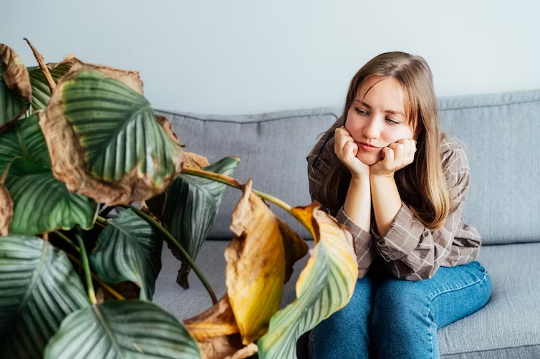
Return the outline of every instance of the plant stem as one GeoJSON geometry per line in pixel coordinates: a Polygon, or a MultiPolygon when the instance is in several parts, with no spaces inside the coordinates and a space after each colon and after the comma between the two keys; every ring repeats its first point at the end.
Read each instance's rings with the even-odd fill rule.
{"type": "MultiPolygon", "coordinates": [[[[91,276],[104,288],[110,292],[115,297],[120,300],[124,300],[125,298],[105,283],[104,282],[100,280],[98,276],[92,272],[91,271],[91,276]]],[[[80,252],[80,249],[66,236],[60,232],[56,230],[55,233],[57,235],[69,244],[70,244],[72,248],[79,252],[80,252]]],[[[70,253],[65,252],[71,260],[75,262],[81,267],[83,267],[83,264],[74,256],[70,253]]]]}
{"type": "Polygon", "coordinates": [[[87,284],[88,290],[88,294],[91,304],[93,305],[97,304],[97,302],[91,276],[87,254],[84,245],[83,238],[78,234],[74,234],[77,239],[80,250],[82,262],[85,273],[87,284]]]}
{"type": "Polygon", "coordinates": [[[208,292],[212,300],[213,305],[217,304],[217,298],[212,288],[200,270],[196,265],[193,260],[185,250],[171,234],[151,217],[146,214],[135,207],[131,206],[121,205],[125,208],[129,208],[138,214],[138,215],[146,220],[166,236],[168,240],[174,244],[182,254],[184,259],[187,263],[193,270],[201,281],[208,292]]]}
{"type": "Polygon", "coordinates": [[[104,218],[100,216],[97,216],[96,221],[99,225],[100,224],[104,226],[107,226],[108,224],[107,220],[104,218]]]}
{"type": "MultiPolygon", "coordinates": [[[[235,179],[229,176],[208,171],[201,170],[192,168],[187,168],[183,167],[182,174],[184,174],[196,176],[214,180],[216,181],[238,189],[242,189],[242,184],[235,179]]],[[[293,211],[291,206],[281,200],[277,198],[267,194],[254,189],[251,190],[260,197],[267,200],[272,203],[282,208],[286,211],[297,220],[312,234],[313,238],[315,238],[315,235],[312,231],[312,227],[310,223],[308,223],[306,219],[302,217],[297,213],[293,211]]]]}
{"type": "Polygon", "coordinates": [[[78,248],[67,236],[66,236],[60,232],[56,230],[53,232],[65,241],[74,249],[79,252],[80,252],[79,246],[78,248]]]}
{"type": "Polygon", "coordinates": [[[32,50],[37,61],[46,79],[52,95],[52,93],[56,86],[56,85],[50,73],[48,68],[45,63],[43,56],[36,50],[27,38],[23,38],[28,44],[32,50]]]}
{"type": "MultiPolygon", "coordinates": [[[[97,281],[100,285],[108,291],[119,300],[125,300],[125,298],[124,297],[109,286],[107,284],[100,280],[98,276],[92,272],[91,271],[91,275],[93,279],[97,281]]],[[[67,253],[68,257],[75,262],[81,267],[83,267],[83,265],[76,257],[69,253],[67,253]]],[[[77,250],[79,250],[78,247],[77,250]]]]}

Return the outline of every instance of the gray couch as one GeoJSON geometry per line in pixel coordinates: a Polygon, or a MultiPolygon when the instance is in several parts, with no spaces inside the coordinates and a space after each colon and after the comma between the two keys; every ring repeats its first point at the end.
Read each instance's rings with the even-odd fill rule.
{"type": "MultiPolygon", "coordinates": [[[[493,293],[487,305],[478,312],[438,330],[440,353],[446,359],[540,358],[540,90],[439,98],[439,108],[442,128],[465,142],[472,173],[471,185],[464,211],[464,221],[478,228],[483,237],[483,246],[477,259],[486,267],[492,277],[493,293]]],[[[175,131],[187,150],[207,156],[211,163],[225,156],[233,155],[242,159],[234,177],[242,181],[252,178],[254,188],[278,197],[293,206],[309,204],[306,157],[319,135],[337,119],[341,110],[329,107],[246,116],[209,116],[186,113],[158,112],[171,120],[175,131]]],[[[181,319],[186,319],[201,312],[211,306],[209,296],[195,276],[190,274],[191,289],[185,291],[174,282],[179,265],[168,250],[163,250],[163,268],[157,282],[154,301],[181,319]]],[[[223,252],[232,234],[229,228],[231,213],[240,196],[240,191],[227,187],[218,217],[196,261],[220,297],[225,292],[223,252]]],[[[295,299],[294,285],[297,277],[307,261],[307,256],[296,264],[294,276],[285,288],[282,307],[295,299]]],[[[305,238],[309,238],[308,233],[290,217],[278,208],[274,211],[305,238]]]]}

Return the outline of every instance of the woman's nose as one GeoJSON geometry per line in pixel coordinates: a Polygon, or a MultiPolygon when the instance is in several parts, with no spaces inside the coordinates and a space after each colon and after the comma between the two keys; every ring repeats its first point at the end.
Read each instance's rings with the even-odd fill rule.
{"type": "Polygon", "coordinates": [[[381,129],[380,130],[380,125],[375,117],[370,117],[363,130],[363,135],[367,138],[369,138],[374,139],[379,138],[381,129]]]}

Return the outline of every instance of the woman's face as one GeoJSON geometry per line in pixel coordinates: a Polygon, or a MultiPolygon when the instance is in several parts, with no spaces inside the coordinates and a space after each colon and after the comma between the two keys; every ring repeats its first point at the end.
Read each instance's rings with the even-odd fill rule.
{"type": "Polygon", "coordinates": [[[399,82],[392,77],[380,77],[374,76],[364,80],[348,112],[345,127],[358,145],[359,149],[356,157],[368,165],[372,165],[382,159],[382,148],[402,139],[413,139],[413,131],[406,116],[404,105],[405,95],[399,82]],[[371,151],[366,150],[360,143],[368,144],[377,147],[371,151]]]}

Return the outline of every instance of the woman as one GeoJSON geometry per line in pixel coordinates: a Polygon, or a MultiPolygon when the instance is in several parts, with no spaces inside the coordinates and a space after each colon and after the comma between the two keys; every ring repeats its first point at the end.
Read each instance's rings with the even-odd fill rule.
{"type": "Polygon", "coordinates": [[[351,81],[342,117],[325,133],[307,157],[311,199],[321,202],[321,207],[349,229],[353,236],[359,271],[359,275],[353,295],[347,306],[320,323],[311,334],[312,358],[368,358],[369,353],[376,354],[379,359],[390,358],[408,359],[439,358],[437,329],[476,312],[486,304],[491,294],[491,281],[485,268],[475,261],[482,241],[476,229],[462,222],[461,213],[470,178],[469,165],[462,145],[455,139],[441,132],[439,127],[436,98],[430,69],[424,58],[401,52],[388,52],[375,57],[360,69],[351,81]]]}

